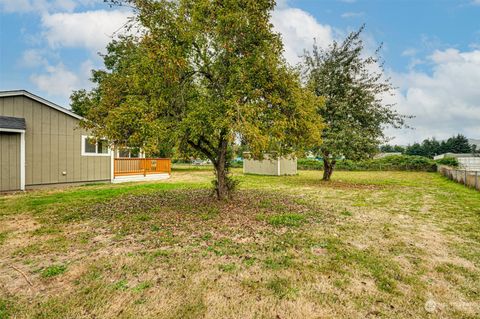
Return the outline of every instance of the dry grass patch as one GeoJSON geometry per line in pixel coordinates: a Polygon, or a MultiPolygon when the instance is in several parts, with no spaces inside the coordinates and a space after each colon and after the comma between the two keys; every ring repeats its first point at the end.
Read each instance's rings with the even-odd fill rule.
{"type": "Polygon", "coordinates": [[[113,186],[109,185],[0,198],[0,318],[139,318],[343,318],[366,317],[393,318],[475,318],[479,316],[479,272],[478,209],[480,196],[428,173],[338,173],[338,181],[328,184],[319,182],[319,172],[303,172],[299,176],[285,177],[237,176],[242,181],[241,189],[231,201],[216,202],[207,187],[211,172],[202,170],[183,170],[169,182],[113,186]],[[11,265],[21,270],[34,285],[29,284],[11,265]]]}

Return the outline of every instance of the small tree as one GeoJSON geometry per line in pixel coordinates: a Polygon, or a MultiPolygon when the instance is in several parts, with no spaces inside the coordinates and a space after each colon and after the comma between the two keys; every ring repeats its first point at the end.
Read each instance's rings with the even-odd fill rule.
{"type": "Polygon", "coordinates": [[[325,50],[320,48],[315,44],[311,53],[306,52],[304,59],[304,66],[308,86],[316,95],[325,97],[325,107],[319,108],[319,113],[324,119],[326,126],[322,136],[323,143],[318,149],[323,158],[324,166],[323,180],[329,180],[334,170],[337,159],[343,157],[354,160],[366,158],[374,154],[380,144],[386,140],[383,130],[384,126],[389,125],[396,127],[404,126],[404,117],[400,115],[393,109],[393,105],[384,103],[383,98],[387,95],[393,94],[393,87],[388,79],[384,79],[382,66],[379,62],[379,58],[375,56],[364,57],[364,46],[361,37],[364,25],[357,31],[351,33],[341,44],[335,41],[325,50]],[[379,71],[372,71],[377,67],[379,71]]]}
{"type": "Polygon", "coordinates": [[[280,36],[273,32],[269,17],[276,2],[272,0],[177,0],[133,0],[127,2],[136,8],[135,23],[141,26],[139,36],[125,36],[111,43],[104,58],[106,70],[94,71],[93,80],[96,86],[91,92],[76,92],[71,96],[78,110],[86,109],[84,125],[93,130],[96,136],[105,136],[115,142],[155,149],[168,142],[184,155],[202,156],[211,160],[215,169],[215,189],[218,199],[226,198],[235,184],[228,176],[232,145],[240,139],[256,157],[264,151],[274,151],[280,154],[302,150],[320,142],[322,122],[315,108],[321,103],[318,98],[300,85],[299,75],[287,65],[282,56],[283,47],[280,36]]]}

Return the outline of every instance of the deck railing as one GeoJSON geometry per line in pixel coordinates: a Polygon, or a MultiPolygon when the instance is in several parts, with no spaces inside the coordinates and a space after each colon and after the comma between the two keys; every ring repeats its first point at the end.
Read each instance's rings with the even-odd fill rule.
{"type": "Polygon", "coordinates": [[[171,160],[163,158],[114,158],[114,177],[118,176],[141,175],[145,176],[150,174],[171,173],[171,160]]]}

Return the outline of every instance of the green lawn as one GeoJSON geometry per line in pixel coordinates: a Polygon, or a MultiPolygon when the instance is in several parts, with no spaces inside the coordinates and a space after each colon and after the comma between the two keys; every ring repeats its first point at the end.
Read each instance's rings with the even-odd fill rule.
{"type": "Polygon", "coordinates": [[[320,182],[321,172],[302,171],[299,176],[283,177],[242,176],[240,170],[233,171],[241,183],[234,199],[226,202],[217,202],[211,198],[211,170],[182,168],[173,172],[173,177],[165,182],[140,184],[94,185],[57,190],[47,190],[0,196],[0,318],[300,318],[480,318],[480,193],[450,181],[434,173],[397,172],[336,172],[331,183],[320,182]]]}

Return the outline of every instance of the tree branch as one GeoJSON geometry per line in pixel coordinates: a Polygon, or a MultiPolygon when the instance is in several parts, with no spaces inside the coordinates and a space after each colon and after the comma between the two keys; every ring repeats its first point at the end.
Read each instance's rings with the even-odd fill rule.
{"type": "Polygon", "coordinates": [[[204,154],[211,160],[214,165],[215,165],[217,161],[215,155],[216,154],[202,144],[205,144],[200,141],[203,140],[205,141],[202,136],[198,143],[196,143],[190,140],[187,140],[187,142],[190,146],[204,154]]]}

